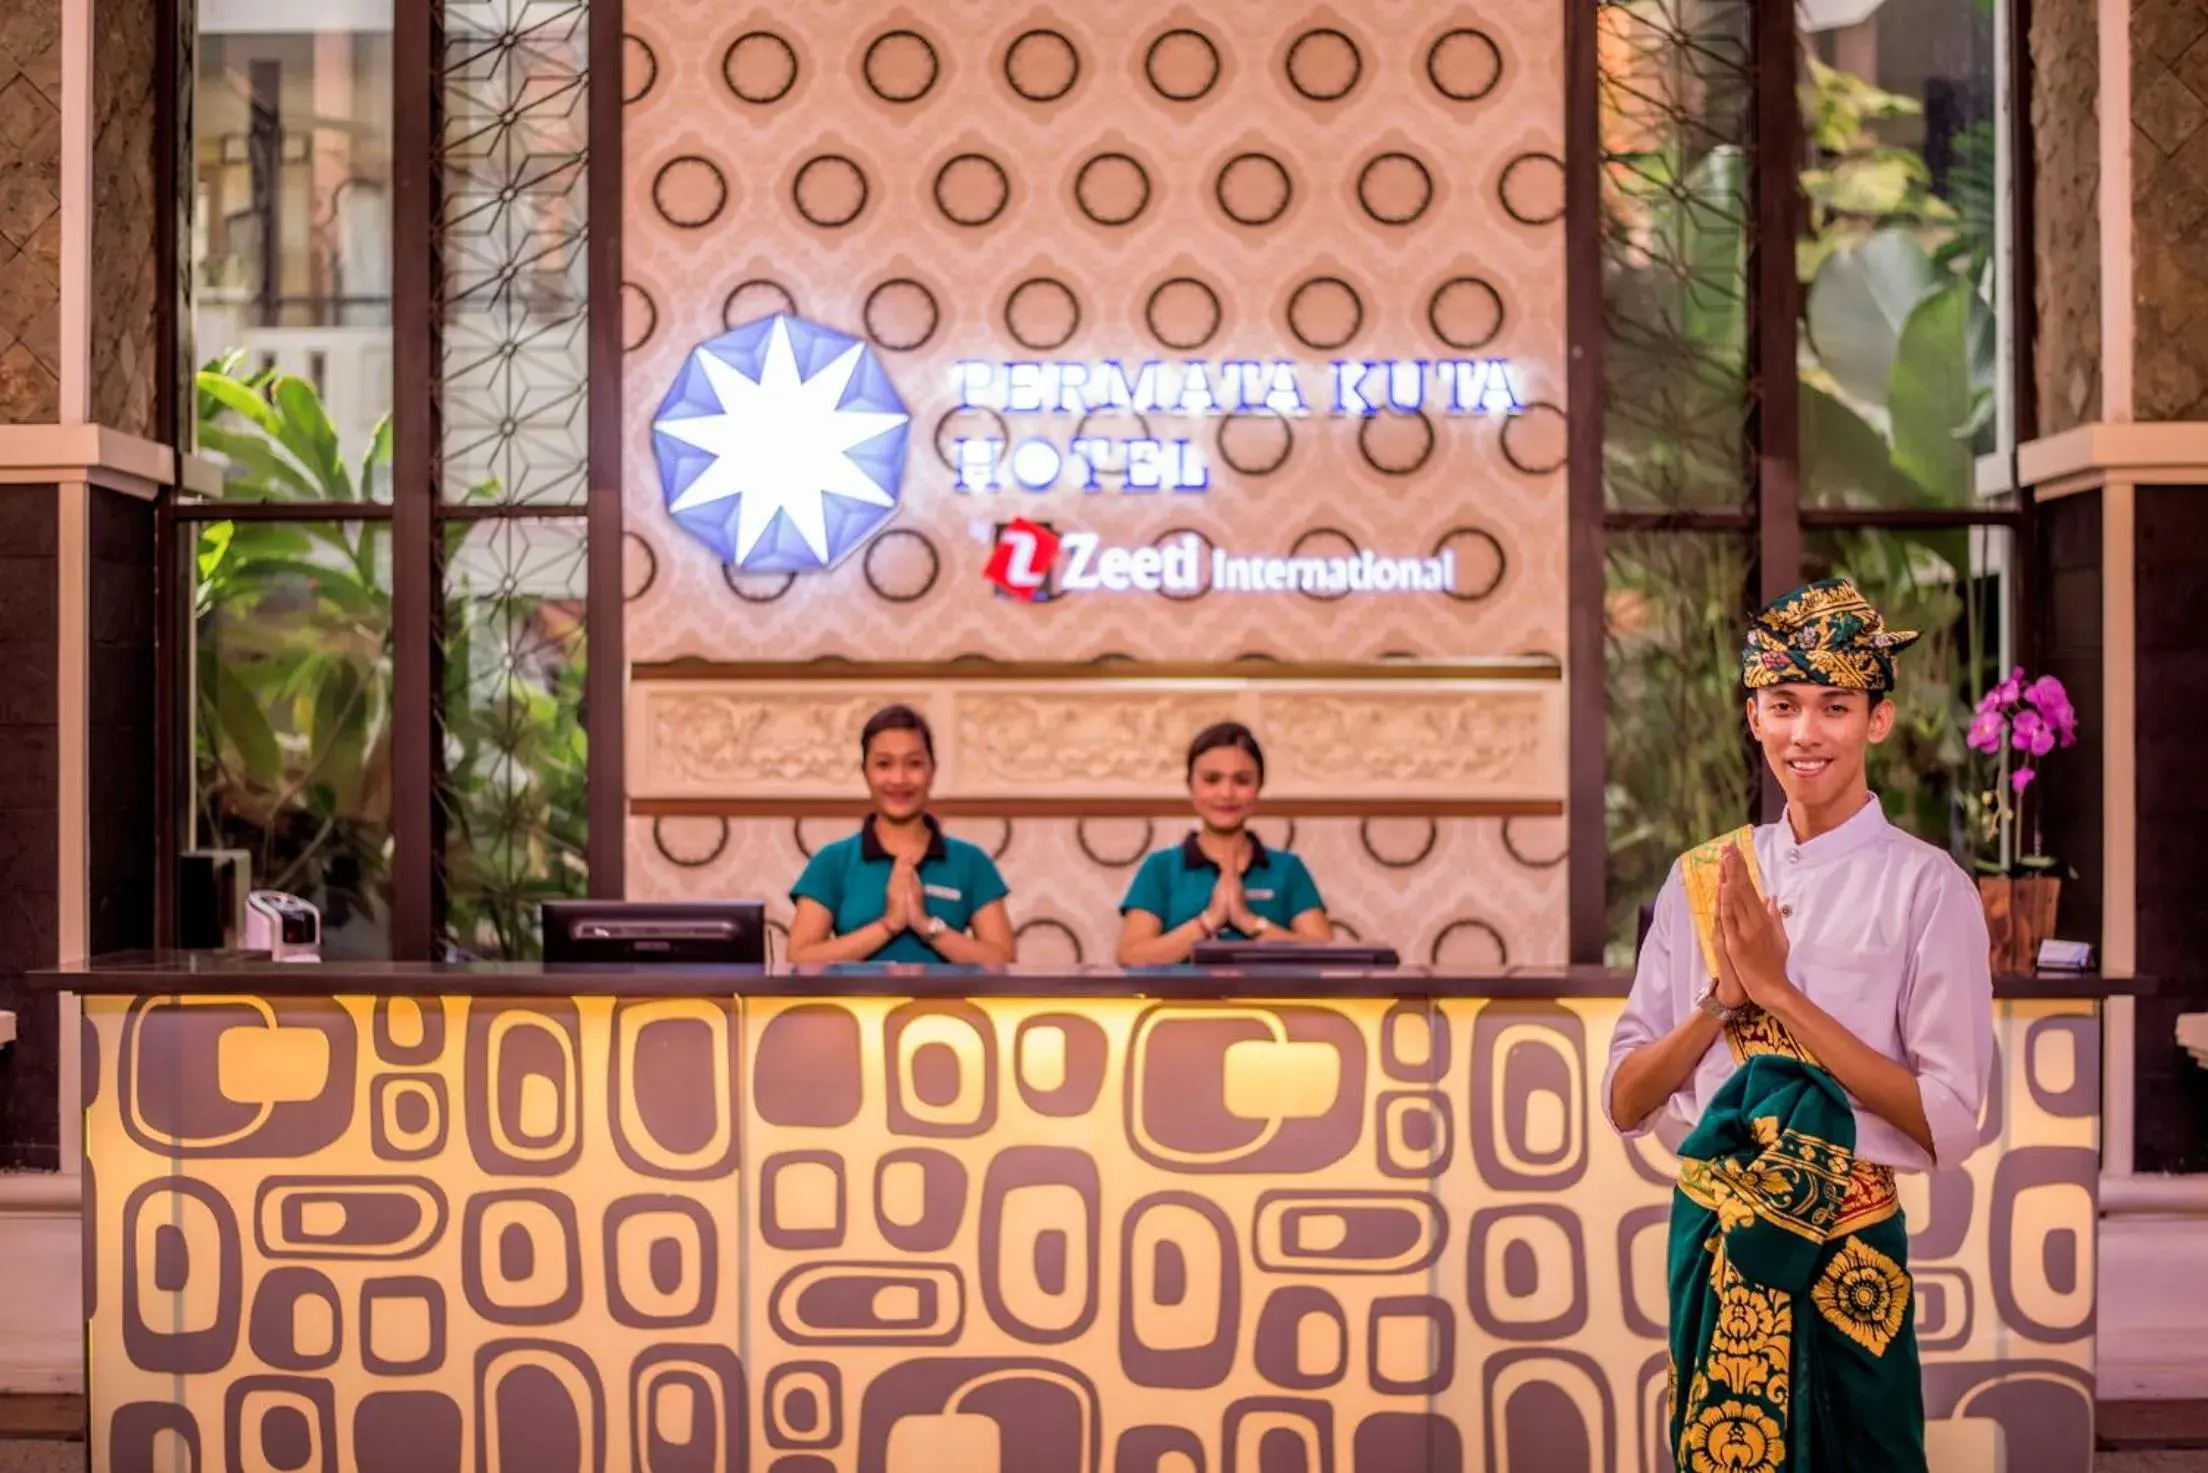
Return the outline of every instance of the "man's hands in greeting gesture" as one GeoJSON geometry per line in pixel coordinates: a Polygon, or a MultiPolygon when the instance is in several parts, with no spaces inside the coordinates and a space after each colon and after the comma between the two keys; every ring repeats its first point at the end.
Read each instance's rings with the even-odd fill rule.
{"type": "Polygon", "coordinates": [[[1757,896],[1740,850],[1728,845],[1720,864],[1716,935],[1719,969],[1716,993],[1719,1002],[1733,1008],[1749,1001],[1768,1011],[1776,1011],[1794,990],[1787,976],[1789,943],[1777,901],[1757,896]]]}

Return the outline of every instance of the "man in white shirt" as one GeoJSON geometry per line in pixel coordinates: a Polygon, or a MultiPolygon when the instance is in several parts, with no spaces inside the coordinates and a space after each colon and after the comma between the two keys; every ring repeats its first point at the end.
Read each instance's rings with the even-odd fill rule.
{"type": "Polygon", "coordinates": [[[1890,825],[1866,783],[1866,753],[1893,728],[1893,657],[1917,636],[1890,628],[1846,579],[1790,593],[1755,619],[1743,652],[1747,721],[1788,799],[1782,822],[1732,833],[1684,855],[1662,888],[1600,1096],[1622,1134],[1653,1132],[1683,1158],[1673,1209],[1672,1352],[1687,1396],[1674,1396],[1673,1449],[1680,1468],[1923,1469],[1923,1421],[1902,1221],[1891,1173],[1956,1164],[1973,1146],[1992,1059],[1991,988],[1986,927],[1974,884],[1948,855],[1890,825]]]}

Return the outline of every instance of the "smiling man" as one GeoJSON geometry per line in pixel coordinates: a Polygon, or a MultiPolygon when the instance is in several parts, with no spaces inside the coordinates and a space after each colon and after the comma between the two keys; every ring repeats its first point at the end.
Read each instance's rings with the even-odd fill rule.
{"type": "Polygon", "coordinates": [[[1747,722],[1788,799],[1780,823],[1738,830],[1683,855],[1660,894],[1625,1013],[1613,1038],[1602,1100],[1623,1135],[1654,1132],[1682,1161],[1670,1227],[1672,1449],[1681,1470],[1924,1470],[1924,1419],[1904,1224],[1893,1173],[1955,1166],[1971,1150],[1992,1061],[1991,990],[1986,927],[1974,885],[1949,855],[1891,826],[1866,781],[1866,753],[1893,729],[1894,657],[1918,637],[1889,627],[1849,581],[1816,582],[1777,601],[1753,621],[1742,653],[1747,722]]]}

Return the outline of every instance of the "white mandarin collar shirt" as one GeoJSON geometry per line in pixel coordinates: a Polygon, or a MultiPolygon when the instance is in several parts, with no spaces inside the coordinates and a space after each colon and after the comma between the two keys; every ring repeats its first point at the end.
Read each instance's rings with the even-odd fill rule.
{"type": "MultiPolygon", "coordinates": [[[[1753,843],[1765,892],[1778,901],[1790,943],[1788,975],[1810,1000],[1878,1052],[1906,1066],[1917,1076],[1936,1151],[1933,1159],[1899,1129],[1856,1105],[1858,1157],[1908,1171],[1956,1165],[1972,1149],[1992,1064],[1991,984],[1988,935],[1977,887],[1948,854],[1889,824],[1875,795],[1856,816],[1817,838],[1797,842],[1789,820],[1756,828],[1753,843]]],[[[1660,893],[1625,1011],[1613,1039],[1599,1101],[1606,1117],[1615,1072],[1627,1053],[1668,1033],[1688,1014],[1708,977],[1677,863],[1660,893]]],[[[1736,1066],[1722,1037],[1665,1105],[1624,1134],[1654,1133],[1674,1151],[1736,1066]]]]}

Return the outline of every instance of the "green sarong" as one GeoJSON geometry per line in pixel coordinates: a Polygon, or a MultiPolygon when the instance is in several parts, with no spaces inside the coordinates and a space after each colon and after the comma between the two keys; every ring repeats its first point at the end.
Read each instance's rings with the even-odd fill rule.
{"type": "Polygon", "coordinates": [[[1845,1094],[1825,1070],[1789,1053],[1751,1054],[1725,1084],[1681,1146],[1682,1175],[1672,1203],[1669,1250],[1674,1458],[1681,1473],[1869,1473],[1924,1473],[1924,1412],[1907,1261],[1907,1232],[1889,1169],[1853,1159],[1854,1119],[1845,1094]]]}
{"type": "MultiPolygon", "coordinates": [[[[1855,1159],[1855,1117],[1843,1089],[1773,1017],[1752,1008],[1726,1027],[1727,1043],[1738,1065],[1680,1146],[1681,1178],[1672,1201],[1669,1247],[1671,1444],[1679,1473],[1925,1473],[1924,1409],[1907,1262],[1907,1231],[1890,1168],[1855,1159]]],[[[1738,847],[1760,896],[1750,828],[1701,845],[1681,861],[1688,903],[1710,972],[1717,973],[1714,929],[1718,864],[1726,847],[1738,847]]]]}

